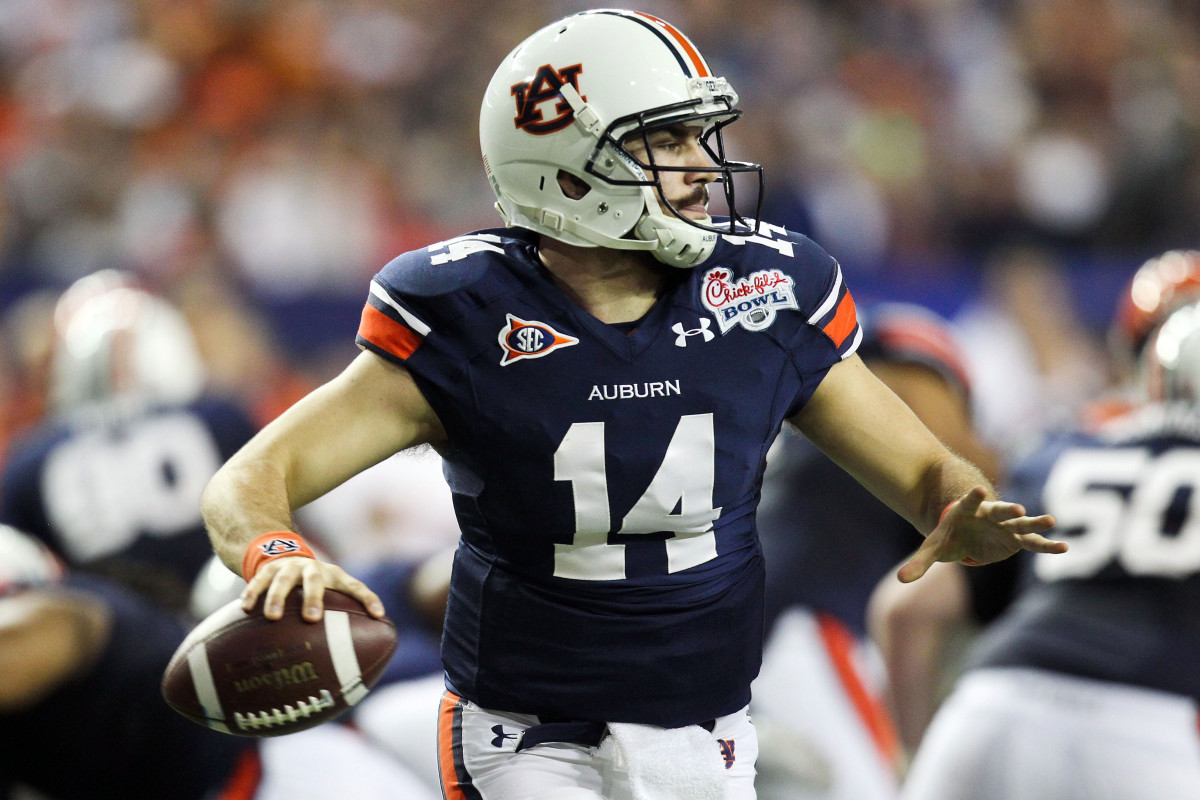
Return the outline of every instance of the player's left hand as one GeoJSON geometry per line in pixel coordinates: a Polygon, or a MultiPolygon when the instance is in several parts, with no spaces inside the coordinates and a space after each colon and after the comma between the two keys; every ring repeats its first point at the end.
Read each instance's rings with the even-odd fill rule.
{"type": "Polygon", "coordinates": [[[1038,553],[1064,553],[1068,548],[1067,543],[1048,539],[1040,534],[1057,524],[1052,515],[1029,517],[1022,505],[998,500],[987,500],[987,491],[981,487],[975,487],[950,506],[935,528],[912,557],[899,570],[898,577],[901,582],[907,583],[920,579],[935,562],[960,562],[970,565],[981,565],[1003,560],[1023,549],[1038,553]]]}

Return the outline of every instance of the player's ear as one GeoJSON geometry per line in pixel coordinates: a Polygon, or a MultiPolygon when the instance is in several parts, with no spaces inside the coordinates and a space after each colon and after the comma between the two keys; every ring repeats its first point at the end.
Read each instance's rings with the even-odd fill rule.
{"type": "Polygon", "coordinates": [[[575,200],[581,200],[587,193],[591,191],[591,187],[584,181],[572,174],[564,170],[559,170],[557,174],[557,181],[564,194],[570,199],[575,200]]]}

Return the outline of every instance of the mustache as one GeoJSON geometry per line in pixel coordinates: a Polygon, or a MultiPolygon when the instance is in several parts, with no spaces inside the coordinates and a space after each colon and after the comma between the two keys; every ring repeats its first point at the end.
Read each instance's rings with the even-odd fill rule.
{"type": "Polygon", "coordinates": [[[674,204],[677,209],[700,204],[707,205],[710,199],[707,184],[701,184],[685,197],[681,199],[674,204]]]}

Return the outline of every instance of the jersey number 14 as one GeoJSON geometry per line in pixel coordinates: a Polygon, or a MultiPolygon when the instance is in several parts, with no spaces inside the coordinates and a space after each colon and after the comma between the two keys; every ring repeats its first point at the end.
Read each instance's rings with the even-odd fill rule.
{"type": "MultiPolygon", "coordinates": [[[[712,506],[715,472],[715,442],[712,413],[682,416],[652,481],[622,521],[618,534],[674,533],[665,543],[669,572],[678,572],[706,562],[717,556],[713,524],[722,510],[712,506]]],[[[554,576],[580,580],[617,580],[625,578],[625,545],[608,543],[611,525],[603,422],[573,423],[554,454],[555,480],[571,481],[575,515],[575,532],[571,544],[555,544],[554,576]]]]}

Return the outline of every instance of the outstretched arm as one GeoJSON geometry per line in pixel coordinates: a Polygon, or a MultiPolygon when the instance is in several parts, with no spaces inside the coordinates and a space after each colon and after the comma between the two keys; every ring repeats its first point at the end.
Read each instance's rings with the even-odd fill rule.
{"type": "Polygon", "coordinates": [[[936,561],[988,563],[1006,558],[1020,549],[1052,553],[1065,552],[1066,544],[1047,539],[1040,534],[1055,524],[1052,516],[1027,517],[1022,506],[997,499],[994,487],[979,468],[949,450],[888,387],[872,374],[856,355],[832,367],[805,407],[791,420],[804,435],[927,538],[898,574],[903,582],[915,581],[936,561]]]}
{"type": "MultiPolygon", "coordinates": [[[[294,530],[292,511],[333,489],[357,473],[410,446],[445,439],[443,427],[406,370],[371,353],[363,352],[339,375],[308,395],[263,429],[218,471],[205,489],[201,508],[215,552],[230,569],[239,574],[247,545],[263,533],[294,530]]],[[[304,586],[304,616],[313,621],[322,615],[324,589],[335,589],[356,597],[372,613],[381,617],[384,608],[376,595],[339,567],[310,558],[286,557],[267,561],[249,581],[241,600],[247,610],[265,593],[265,615],[276,620],[282,613],[283,601],[294,586],[304,586]]]]}

